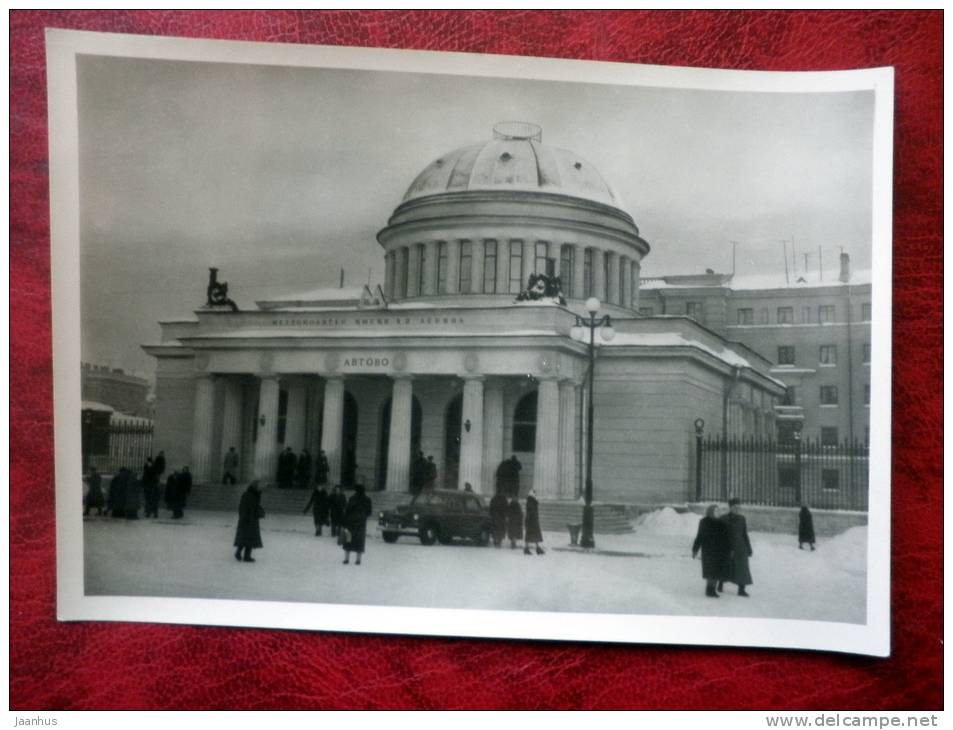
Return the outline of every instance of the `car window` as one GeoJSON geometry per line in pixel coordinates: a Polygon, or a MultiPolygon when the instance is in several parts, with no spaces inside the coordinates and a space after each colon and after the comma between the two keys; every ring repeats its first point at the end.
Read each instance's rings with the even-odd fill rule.
{"type": "Polygon", "coordinates": [[[477,498],[472,497],[468,497],[465,501],[465,507],[466,511],[471,512],[482,512],[482,506],[477,498]]]}
{"type": "Polygon", "coordinates": [[[427,504],[431,506],[439,506],[443,505],[445,501],[442,495],[430,494],[428,496],[428,500],[427,504]]]}

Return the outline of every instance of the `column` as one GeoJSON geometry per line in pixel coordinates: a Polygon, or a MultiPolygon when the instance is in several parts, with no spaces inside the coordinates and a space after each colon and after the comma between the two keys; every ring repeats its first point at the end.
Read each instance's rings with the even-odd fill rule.
{"type": "Polygon", "coordinates": [[[638,310],[639,306],[640,282],[640,272],[641,266],[639,261],[634,261],[632,264],[632,276],[631,293],[632,309],[638,310]]]}
{"type": "Polygon", "coordinates": [[[585,287],[584,270],[585,247],[576,244],[572,244],[573,256],[573,298],[578,299],[583,299],[585,287]]]}
{"type": "Polygon", "coordinates": [[[339,483],[341,475],[342,457],[342,440],[344,396],[344,382],[342,377],[330,377],[325,380],[324,391],[321,448],[325,453],[329,464],[329,484],[333,485],[339,483]]]}
{"type": "Polygon", "coordinates": [[[592,272],[593,290],[591,296],[594,296],[602,302],[606,302],[606,284],[605,277],[604,250],[597,248],[592,248],[592,272]]]}
{"type": "Polygon", "coordinates": [[[288,396],[284,440],[284,445],[291,448],[297,453],[306,446],[305,438],[306,400],[307,396],[306,383],[302,378],[296,378],[289,381],[287,390],[288,396]]]}
{"type": "Polygon", "coordinates": [[[220,454],[223,462],[213,466],[212,476],[216,481],[223,474],[224,457],[228,452],[230,447],[234,447],[240,457],[243,446],[241,441],[242,434],[243,386],[241,380],[235,376],[225,378],[224,389],[223,421],[220,454]]]}
{"type": "Polygon", "coordinates": [[[193,425],[191,459],[190,469],[195,480],[199,482],[212,480],[212,467],[211,460],[214,423],[215,379],[210,375],[203,375],[196,378],[193,418],[193,425]]]}
{"type": "Polygon", "coordinates": [[[465,378],[463,392],[460,465],[459,472],[459,487],[462,491],[467,481],[471,484],[475,492],[482,493],[486,491],[482,481],[483,476],[484,396],[484,385],[482,377],[465,378]],[[467,423],[471,424],[468,431],[467,423]]]}
{"type": "Polygon", "coordinates": [[[522,244],[523,268],[523,274],[520,286],[521,290],[527,287],[530,274],[535,272],[535,243],[533,242],[524,240],[522,244]]]}
{"type": "Polygon", "coordinates": [[[471,289],[470,293],[478,294],[483,293],[484,276],[483,278],[485,250],[484,239],[474,239],[471,244],[471,289]]]}
{"type": "Polygon", "coordinates": [[[616,304],[620,303],[619,293],[620,271],[620,265],[619,254],[609,251],[605,254],[608,258],[608,269],[609,275],[606,284],[606,298],[609,303],[616,304]]]}
{"type": "Polygon", "coordinates": [[[447,243],[447,273],[446,292],[449,294],[454,294],[459,292],[460,261],[460,240],[449,240],[447,243]]]}
{"type": "Polygon", "coordinates": [[[394,295],[394,251],[388,251],[385,255],[385,274],[384,291],[385,295],[388,299],[392,299],[394,295]]]}
{"type": "Polygon", "coordinates": [[[321,445],[321,428],[323,405],[323,389],[317,379],[312,378],[309,384],[309,401],[310,405],[308,413],[308,426],[307,431],[310,435],[308,447],[314,458],[320,453],[321,445]]]}
{"type": "Polygon", "coordinates": [[[560,403],[558,382],[554,379],[549,378],[539,381],[536,427],[535,458],[533,480],[533,487],[539,499],[556,499],[559,495],[560,474],[559,461],[559,409],[560,403]]]}
{"type": "Polygon", "coordinates": [[[503,458],[504,418],[504,395],[501,381],[491,380],[485,384],[484,391],[483,414],[483,467],[482,488],[484,494],[493,494],[495,490],[495,478],[496,470],[503,458]]]}
{"type": "Polygon", "coordinates": [[[402,272],[404,268],[404,263],[408,254],[408,249],[402,246],[395,249],[394,254],[393,294],[393,299],[398,300],[406,297],[406,292],[402,290],[401,286],[402,282],[402,272]]]}
{"type": "Polygon", "coordinates": [[[575,498],[577,483],[577,452],[576,443],[577,413],[576,409],[577,397],[577,386],[571,381],[566,380],[559,383],[559,429],[560,485],[558,497],[562,499],[570,500],[575,498]]]}
{"type": "Polygon", "coordinates": [[[431,296],[436,294],[436,282],[437,260],[438,253],[436,241],[428,241],[425,245],[425,250],[423,268],[423,291],[420,293],[425,296],[431,296]]]}
{"type": "Polygon", "coordinates": [[[257,437],[255,443],[255,462],[254,474],[256,478],[266,482],[273,482],[276,477],[277,437],[277,427],[280,389],[278,377],[273,375],[261,375],[259,401],[259,418],[257,426],[257,437]]]}
{"type": "Polygon", "coordinates": [[[503,294],[509,292],[509,264],[510,246],[509,241],[501,237],[497,238],[497,260],[496,283],[496,293],[503,294]]]}
{"type": "Polygon", "coordinates": [[[631,274],[631,263],[629,257],[625,256],[620,256],[620,271],[621,269],[619,300],[620,305],[626,308],[630,308],[631,274]]]}
{"type": "Polygon", "coordinates": [[[420,292],[419,288],[421,260],[420,254],[421,250],[418,245],[414,244],[409,247],[408,254],[408,274],[407,297],[414,297],[419,296],[420,292]]]}
{"type": "Polygon", "coordinates": [[[405,376],[394,378],[391,403],[386,482],[386,490],[390,492],[408,492],[409,483],[412,413],[412,379],[405,376]]]}

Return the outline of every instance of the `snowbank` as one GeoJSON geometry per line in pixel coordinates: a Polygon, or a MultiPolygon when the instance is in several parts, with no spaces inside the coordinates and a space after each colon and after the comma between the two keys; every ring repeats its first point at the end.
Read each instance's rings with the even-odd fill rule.
{"type": "Polygon", "coordinates": [[[828,555],[830,563],[844,570],[856,573],[862,573],[866,571],[867,561],[867,546],[868,534],[866,526],[855,526],[834,537],[819,547],[828,555]]]}
{"type": "Polygon", "coordinates": [[[665,507],[661,509],[641,515],[636,519],[636,530],[644,534],[661,535],[674,535],[690,537],[694,537],[697,532],[700,515],[690,512],[680,513],[670,507],[665,507]]]}

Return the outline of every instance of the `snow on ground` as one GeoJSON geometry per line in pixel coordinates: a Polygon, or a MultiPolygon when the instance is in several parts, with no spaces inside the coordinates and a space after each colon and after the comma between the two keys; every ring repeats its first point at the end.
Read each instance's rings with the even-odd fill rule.
{"type": "Polygon", "coordinates": [[[525,556],[521,550],[483,548],[462,542],[425,547],[409,536],[389,545],[380,540],[374,520],[369,521],[367,551],[362,566],[342,565],[343,553],[326,531],[323,537],[314,536],[310,516],[270,515],[261,522],[264,549],[255,551],[256,564],[236,562],[231,548],[237,517],[229,513],[189,511],[184,520],[165,519],[131,521],[92,517],[84,522],[86,594],[216,598],[431,607],[780,618],[864,623],[866,611],[866,528],[858,527],[819,543],[817,552],[799,551],[794,535],[751,533],[753,546],[751,598],[738,597],[730,583],[720,600],[704,598],[700,561],[691,559],[690,549],[699,517],[667,509],[645,515],[630,535],[596,535],[597,554],[569,549],[568,533],[545,532],[546,556],[525,556]]]}

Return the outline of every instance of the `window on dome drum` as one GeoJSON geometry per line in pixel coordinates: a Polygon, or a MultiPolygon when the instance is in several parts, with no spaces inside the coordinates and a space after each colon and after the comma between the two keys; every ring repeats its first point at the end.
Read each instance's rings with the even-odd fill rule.
{"type": "Polygon", "coordinates": [[[625,283],[626,279],[627,271],[626,272],[627,266],[620,260],[618,289],[620,302],[624,307],[627,303],[621,300],[626,289],[625,283]]]}
{"type": "Polygon", "coordinates": [[[561,247],[560,256],[560,278],[564,295],[568,298],[574,297],[573,284],[574,248],[571,244],[565,244],[561,247]]]}
{"type": "Polygon", "coordinates": [[[837,386],[829,385],[822,385],[820,388],[820,405],[838,405],[838,391],[837,386]]]}
{"type": "Polygon", "coordinates": [[[593,252],[591,248],[586,248],[584,251],[584,270],[583,283],[584,289],[582,298],[590,298],[593,294],[593,268],[592,264],[593,258],[593,252]]]}
{"type": "Polygon", "coordinates": [[[862,344],[862,362],[869,364],[871,359],[871,344],[868,342],[862,344]]]}
{"type": "Polygon", "coordinates": [[[610,257],[607,252],[603,252],[603,277],[602,281],[604,282],[604,296],[607,300],[610,278],[610,257]]]}
{"type": "Polygon", "coordinates": [[[839,438],[838,429],[837,427],[821,427],[821,446],[837,446],[839,438]]]}
{"type": "Polygon", "coordinates": [[[819,349],[819,363],[822,365],[835,365],[837,361],[837,349],[836,345],[821,345],[819,349]]]}
{"type": "Polygon", "coordinates": [[[869,302],[861,303],[861,317],[862,321],[871,321],[871,305],[869,302]]]}
{"type": "Polygon", "coordinates": [[[794,324],[793,307],[777,307],[777,324],[794,324]]]}
{"type": "Polygon", "coordinates": [[[703,302],[686,302],[686,315],[691,318],[695,319],[696,321],[701,322],[703,313],[703,302]]]}
{"type": "Polygon", "coordinates": [[[408,296],[408,277],[409,255],[409,249],[404,248],[400,257],[400,267],[398,279],[398,289],[400,297],[405,298],[408,296]]]}
{"type": "Polygon", "coordinates": [[[515,239],[510,241],[509,293],[518,294],[522,289],[523,276],[522,245],[522,240],[515,239]]]}
{"type": "Polygon", "coordinates": [[[534,269],[533,273],[540,274],[548,274],[547,265],[549,254],[549,245],[547,242],[537,241],[535,245],[535,254],[534,269]]]}
{"type": "Polygon", "coordinates": [[[471,285],[472,279],[472,242],[468,240],[463,240],[460,245],[459,293],[471,293],[472,289],[471,285]]]}
{"type": "Polygon", "coordinates": [[[447,291],[448,252],[448,245],[446,241],[439,241],[437,244],[437,294],[445,294],[447,291]]]}
{"type": "Polygon", "coordinates": [[[649,317],[654,316],[654,309],[651,307],[641,307],[637,310],[641,316],[649,317]]]}
{"type": "Polygon", "coordinates": [[[632,285],[629,293],[630,297],[629,308],[635,308],[640,284],[640,266],[638,262],[634,262],[631,264],[632,270],[632,285]]]}
{"type": "Polygon", "coordinates": [[[795,346],[785,345],[783,346],[778,346],[778,350],[777,361],[778,365],[795,365],[795,346]]]}
{"type": "Polygon", "coordinates": [[[487,293],[496,293],[496,288],[497,245],[497,241],[490,239],[484,240],[484,252],[483,291],[487,293]]]}
{"type": "Polygon", "coordinates": [[[537,403],[538,395],[536,390],[522,397],[514,411],[512,448],[513,452],[535,452],[536,425],[537,413],[537,403]]]}
{"type": "Polygon", "coordinates": [[[834,305],[820,305],[818,308],[818,322],[821,324],[834,322],[835,314],[835,310],[834,305]]]}
{"type": "Polygon", "coordinates": [[[871,386],[868,384],[864,384],[863,389],[863,403],[866,407],[870,405],[871,391],[871,386]]]}
{"type": "Polygon", "coordinates": [[[418,258],[419,264],[417,272],[418,280],[416,284],[416,291],[418,295],[423,295],[425,292],[425,278],[426,244],[420,243],[416,245],[418,252],[418,258]]]}
{"type": "Polygon", "coordinates": [[[737,311],[737,324],[742,325],[754,325],[754,310],[751,308],[739,308],[737,311]]]}

